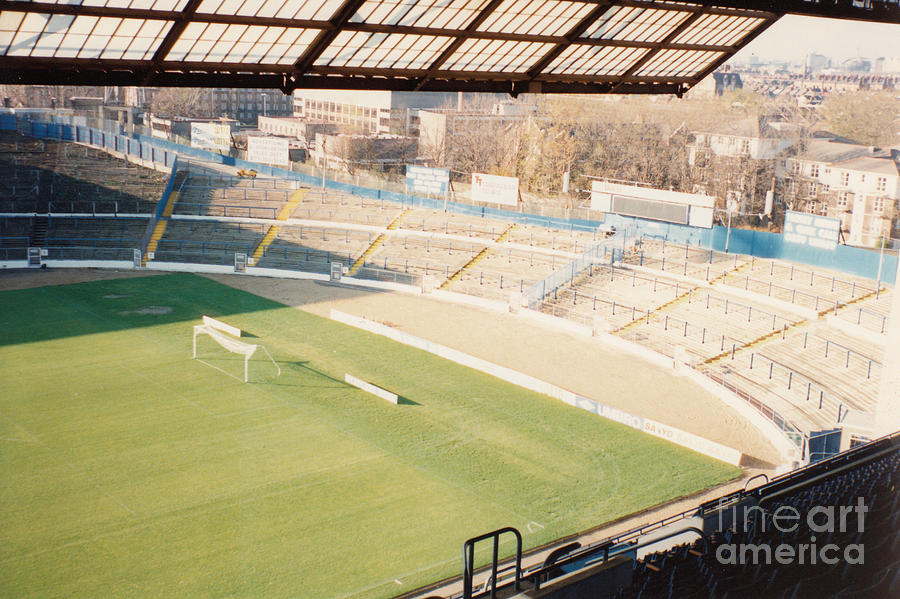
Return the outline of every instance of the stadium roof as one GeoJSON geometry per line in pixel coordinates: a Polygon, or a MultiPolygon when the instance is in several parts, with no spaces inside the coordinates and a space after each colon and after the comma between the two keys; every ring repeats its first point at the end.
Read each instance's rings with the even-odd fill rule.
{"type": "Polygon", "coordinates": [[[900,23],[899,0],[764,1],[716,0],[673,1],[647,0],[0,0],[0,83],[92,85],[180,86],[279,88],[287,92],[297,88],[554,93],[684,93],[786,13],[900,23]]]}

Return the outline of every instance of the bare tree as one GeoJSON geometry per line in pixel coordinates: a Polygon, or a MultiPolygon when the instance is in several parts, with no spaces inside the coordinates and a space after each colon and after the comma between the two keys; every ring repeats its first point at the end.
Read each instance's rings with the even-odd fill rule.
{"type": "Polygon", "coordinates": [[[512,176],[517,174],[517,158],[522,136],[522,122],[507,121],[497,118],[486,117],[471,117],[454,119],[452,125],[448,126],[444,152],[445,157],[444,164],[452,170],[466,175],[476,172],[512,176]]]}
{"type": "Polygon", "coordinates": [[[884,147],[894,143],[897,129],[900,124],[900,102],[895,91],[881,91],[877,92],[860,92],[844,94],[830,94],[822,105],[822,113],[829,130],[836,134],[870,145],[884,147]]]}
{"type": "Polygon", "coordinates": [[[153,96],[151,103],[151,111],[156,114],[171,116],[179,116],[193,118],[209,118],[215,116],[211,103],[209,91],[196,88],[164,88],[157,91],[153,96]]]}
{"type": "Polygon", "coordinates": [[[321,144],[321,152],[325,155],[336,158],[343,169],[351,175],[359,174],[363,171],[372,171],[380,173],[392,165],[401,165],[414,160],[416,152],[416,139],[407,137],[381,137],[358,135],[319,135],[316,142],[321,144]]]}
{"type": "Polygon", "coordinates": [[[498,98],[493,94],[468,99],[463,112],[449,105],[434,111],[428,115],[420,115],[420,140],[419,153],[437,165],[449,168],[459,178],[465,178],[474,172],[512,176],[518,175],[519,158],[524,132],[524,119],[520,116],[493,114],[492,109],[498,98]]]}

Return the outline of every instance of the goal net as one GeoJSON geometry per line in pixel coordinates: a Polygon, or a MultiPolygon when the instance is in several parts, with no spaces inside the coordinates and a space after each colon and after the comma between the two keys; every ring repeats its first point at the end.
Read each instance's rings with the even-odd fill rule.
{"type": "Polygon", "coordinates": [[[223,348],[226,352],[243,357],[243,382],[248,382],[249,378],[251,359],[258,350],[262,351],[274,367],[278,377],[281,373],[280,368],[264,346],[244,342],[228,334],[236,331],[240,334],[239,330],[204,316],[204,324],[193,326],[193,357],[231,376],[238,377],[227,369],[216,365],[209,361],[212,356],[204,355],[205,361],[198,352],[198,339],[208,338],[215,342],[215,347],[223,348]],[[228,333],[221,330],[226,329],[228,333]]]}

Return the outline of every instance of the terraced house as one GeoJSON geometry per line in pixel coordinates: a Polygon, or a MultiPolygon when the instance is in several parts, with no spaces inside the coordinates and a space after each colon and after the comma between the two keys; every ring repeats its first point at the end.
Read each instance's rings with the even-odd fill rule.
{"type": "Polygon", "coordinates": [[[876,246],[884,239],[900,237],[900,213],[897,205],[900,198],[900,148],[884,149],[861,145],[839,137],[811,139],[805,151],[792,158],[780,159],[775,170],[778,188],[786,205],[795,210],[841,218],[845,243],[870,247],[876,246]]]}

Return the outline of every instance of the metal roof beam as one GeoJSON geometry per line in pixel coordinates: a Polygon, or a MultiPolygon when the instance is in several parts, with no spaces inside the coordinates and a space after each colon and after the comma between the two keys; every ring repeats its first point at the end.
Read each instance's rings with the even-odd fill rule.
{"type": "Polygon", "coordinates": [[[563,41],[559,43],[546,54],[526,72],[527,79],[533,79],[546,68],[567,48],[573,43],[579,39],[590,26],[607,12],[612,6],[610,2],[601,2],[565,35],[563,41]]]}
{"type": "MultiPolygon", "coordinates": [[[[424,86],[427,82],[453,54],[457,51],[464,41],[465,37],[459,37],[452,42],[432,63],[420,82],[420,86],[424,86]]],[[[462,32],[468,34],[472,34],[477,32],[478,27],[501,5],[503,0],[491,0],[462,32]]],[[[420,91],[419,87],[414,91],[420,91]]]]}
{"type": "Polygon", "coordinates": [[[695,12],[674,29],[660,41],[656,43],[656,48],[646,53],[643,57],[638,60],[622,74],[621,78],[622,82],[627,80],[652,59],[662,50],[666,49],[669,44],[702,17],[706,13],[700,12],[695,12]]]}
{"type": "Polygon", "coordinates": [[[350,19],[366,0],[346,0],[328,23],[329,28],[320,32],[303,54],[294,62],[294,70],[297,75],[301,75],[307,71],[321,54],[334,40],[343,27],[347,25],[350,19]]]}
{"type": "MultiPolygon", "coordinates": [[[[306,75],[293,82],[293,88],[317,89],[372,90],[419,91],[453,92],[460,89],[459,81],[432,79],[423,87],[419,78],[381,77],[331,77],[306,75]]],[[[142,72],[133,70],[106,70],[32,69],[25,72],[0,68],[0,84],[41,84],[51,80],[59,84],[80,85],[131,85],[142,72]]],[[[148,85],[161,87],[264,88],[279,88],[283,79],[283,73],[200,73],[162,70],[152,73],[148,85]]],[[[619,85],[622,94],[677,94],[683,91],[684,83],[649,80],[643,81],[636,80],[619,84],[609,81],[547,81],[541,83],[543,93],[566,93],[609,94],[615,85],[619,85]]],[[[531,82],[469,79],[466,83],[466,91],[497,93],[527,93],[531,82]]]]}
{"type": "Polygon", "coordinates": [[[189,0],[180,17],[176,19],[165,37],[160,44],[146,69],[146,75],[143,85],[147,85],[147,81],[154,71],[156,71],[169,53],[184,31],[202,2],[202,0],[189,0]]]}

